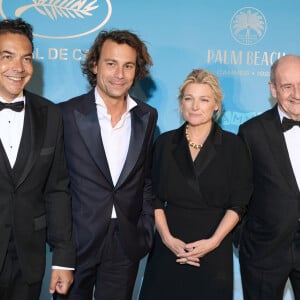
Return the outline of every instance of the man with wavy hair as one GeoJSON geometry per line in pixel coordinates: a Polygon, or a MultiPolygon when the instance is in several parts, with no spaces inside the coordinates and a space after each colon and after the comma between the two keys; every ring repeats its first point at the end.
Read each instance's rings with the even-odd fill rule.
{"type": "Polygon", "coordinates": [[[154,221],[152,203],[152,187],[150,170],[152,143],[157,117],[157,111],[145,103],[130,96],[128,92],[135,82],[148,74],[148,67],[153,63],[144,43],[133,33],[125,30],[101,31],[91,48],[83,65],[83,71],[92,87],[91,91],[61,104],[64,118],[66,158],[71,181],[71,188],[75,238],[77,243],[77,263],[74,283],[67,299],[90,300],[94,296],[96,300],[131,299],[132,293],[140,259],[147,254],[152,244],[154,221]]]}

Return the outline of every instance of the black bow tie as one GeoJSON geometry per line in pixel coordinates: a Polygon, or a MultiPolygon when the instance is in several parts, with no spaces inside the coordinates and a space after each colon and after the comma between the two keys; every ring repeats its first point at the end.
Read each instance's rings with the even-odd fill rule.
{"type": "Polygon", "coordinates": [[[297,121],[283,117],[282,124],[282,128],[283,132],[288,131],[290,129],[294,126],[299,126],[300,128],[300,121],[297,121]]]}
{"type": "Polygon", "coordinates": [[[24,101],[17,101],[19,102],[8,103],[0,102],[0,111],[5,108],[10,109],[17,112],[21,112],[23,110],[24,106],[24,101]]]}

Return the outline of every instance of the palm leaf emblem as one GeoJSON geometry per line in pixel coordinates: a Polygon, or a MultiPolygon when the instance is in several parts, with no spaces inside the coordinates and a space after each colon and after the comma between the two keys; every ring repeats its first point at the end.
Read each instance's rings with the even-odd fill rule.
{"type": "Polygon", "coordinates": [[[251,29],[255,31],[260,36],[262,35],[264,27],[264,23],[262,17],[257,12],[251,13],[251,11],[247,11],[246,13],[242,12],[241,14],[236,17],[235,26],[234,24],[235,34],[236,34],[241,31],[245,30],[249,31],[251,29]]]}
{"type": "Polygon", "coordinates": [[[78,17],[82,19],[86,17],[92,16],[92,11],[98,8],[97,0],[93,0],[89,2],[88,0],[32,0],[33,4],[26,5],[17,9],[15,15],[18,17],[22,15],[26,10],[33,8],[42,15],[47,16],[51,19],[55,21],[58,17],[67,18],[72,18],[74,19],[78,17]]]}
{"type": "Polygon", "coordinates": [[[237,12],[234,16],[232,20],[231,27],[232,33],[235,39],[241,43],[247,45],[251,45],[256,43],[263,38],[266,31],[266,21],[262,13],[258,10],[254,8],[246,7],[237,12]]]}

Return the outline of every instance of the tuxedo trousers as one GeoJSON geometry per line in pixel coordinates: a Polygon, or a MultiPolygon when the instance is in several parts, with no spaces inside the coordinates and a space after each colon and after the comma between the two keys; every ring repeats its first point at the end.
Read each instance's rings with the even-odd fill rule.
{"type": "Polygon", "coordinates": [[[32,284],[28,284],[23,276],[15,247],[14,240],[11,236],[5,260],[2,268],[0,271],[0,300],[37,300],[39,299],[42,283],[43,281],[32,284]]]}
{"type": "Polygon", "coordinates": [[[276,262],[272,268],[266,268],[254,266],[250,262],[240,258],[240,266],[244,300],[282,300],[284,295],[284,290],[288,279],[290,279],[294,295],[294,300],[300,300],[300,222],[298,223],[298,229],[292,242],[287,252],[282,255],[279,263],[276,262]]]}
{"type": "Polygon", "coordinates": [[[84,264],[77,266],[74,275],[74,282],[67,296],[55,295],[55,300],[65,299],[72,300],[110,300],[114,299],[121,300],[131,300],[136,277],[137,275],[139,264],[138,262],[132,262],[126,255],[123,249],[121,242],[120,234],[117,222],[117,219],[111,219],[108,231],[102,247],[100,250],[100,260],[92,267],[87,268],[84,264]]]}

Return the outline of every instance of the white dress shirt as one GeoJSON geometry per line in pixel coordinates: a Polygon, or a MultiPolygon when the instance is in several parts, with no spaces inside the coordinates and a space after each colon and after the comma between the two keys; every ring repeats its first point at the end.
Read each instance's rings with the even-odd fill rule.
{"type": "MultiPolygon", "coordinates": [[[[113,127],[111,123],[111,115],[108,115],[106,106],[103,100],[95,88],[95,95],[97,111],[97,114],[101,131],[102,140],[104,147],[107,160],[109,167],[112,180],[114,185],[116,185],[124,165],[127,156],[129,145],[131,133],[131,123],[130,110],[138,104],[128,95],[126,101],[127,105],[126,112],[122,116],[118,123],[113,127]]],[[[112,219],[117,217],[114,205],[113,207],[111,217],[112,219]]]]}
{"type": "MultiPolygon", "coordinates": [[[[298,185],[299,191],[300,189],[300,157],[299,153],[300,147],[300,127],[298,126],[293,126],[291,129],[284,132],[284,136],[286,143],[288,151],[289,156],[293,170],[298,185]]],[[[281,121],[282,121],[283,117],[290,118],[278,107],[278,109],[281,121]]]]}
{"type": "MultiPolygon", "coordinates": [[[[25,108],[20,112],[16,112],[10,109],[5,109],[0,110],[0,138],[5,151],[7,156],[9,160],[10,165],[13,169],[16,159],[22,135],[23,128],[24,122],[24,118],[25,108]]],[[[21,101],[25,101],[25,96],[14,99],[11,103],[21,101]]],[[[0,97],[0,102],[7,102],[2,99],[0,97]]]]}

